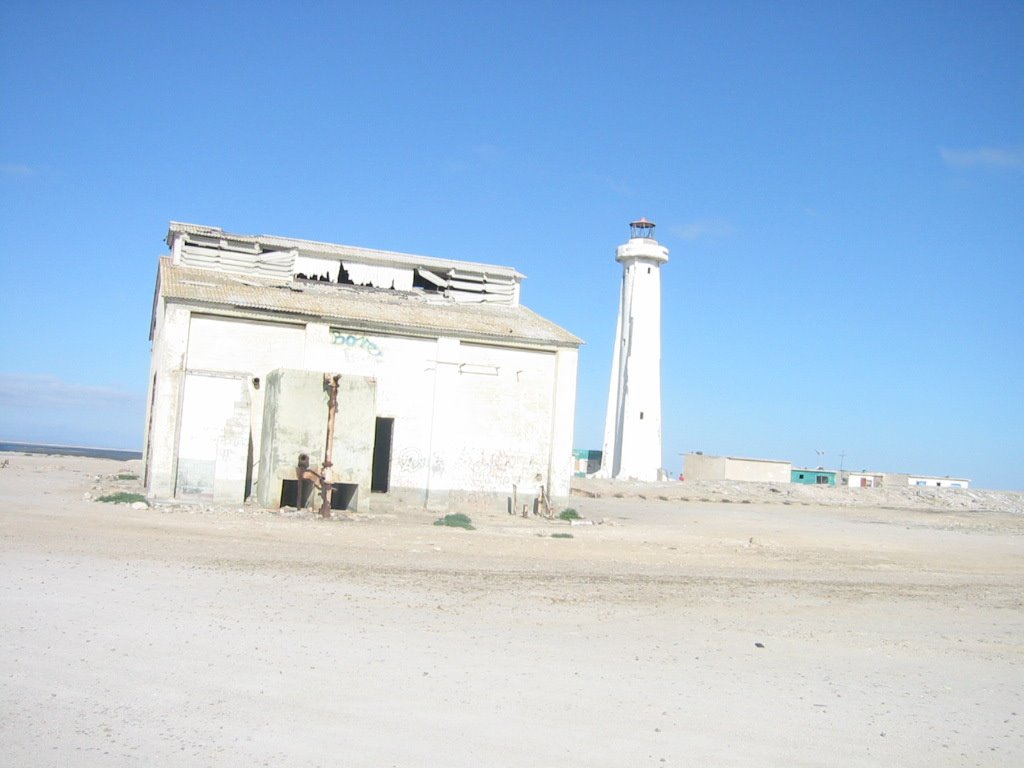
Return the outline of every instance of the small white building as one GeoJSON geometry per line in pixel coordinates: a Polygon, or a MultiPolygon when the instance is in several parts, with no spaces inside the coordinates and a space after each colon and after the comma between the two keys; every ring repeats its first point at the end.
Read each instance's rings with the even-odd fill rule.
{"type": "Polygon", "coordinates": [[[970,480],[965,478],[960,478],[919,475],[910,475],[906,477],[908,486],[923,487],[935,487],[965,489],[969,487],[970,480]]]}
{"type": "Polygon", "coordinates": [[[873,472],[863,470],[858,472],[852,471],[843,474],[845,477],[842,483],[850,487],[871,488],[884,486],[884,477],[883,473],[873,472]]]}
{"type": "Polygon", "coordinates": [[[452,492],[510,493],[514,483],[524,495],[542,487],[554,498],[569,494],[579,338],[519,304],[523,275],[511,267],[456,261],[289,238],[230,234],[218,228],[172,222],[167,237],[170,253],[159,261],[151,328],[152,356],[144,454],[146,491],[153,498],[196,498],[235,503],[257,492],[263,506],[278,506],[286,496],[301,452],[315,465],[324,457],[328,403],[324,374],[339,375],[334,467],[339,481],[350,485],[353,504],[364,505],[371,492],[410,491],[422,496],[424,504],[443,507],[452,492]]]}
{"type": "Polygon", "coordinates": [[[869,488],[886,487],[890,488],[907,487],[935,487],[965,489],[970,487],[970,480],[965,478],[957,478],[945,476],[914,475],[902,473],[862,471],[842,471],[842,484],[854,488],[869,488]]]}

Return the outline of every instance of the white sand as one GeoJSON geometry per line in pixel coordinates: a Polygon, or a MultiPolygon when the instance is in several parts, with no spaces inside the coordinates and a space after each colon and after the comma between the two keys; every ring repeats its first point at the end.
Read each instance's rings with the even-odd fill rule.
{"type": "Polygon", "coordinates": [[[1024,764],[1024,526],[1013,497],[995,511],[946,510],[930,501],[919,510],[827,505],[793,496],[786,505],[732,495],[733,503],[657,500],[677,492],[591,486],[572,506],[601,525],[581,526],[508,517],[501,509],[470,509],[477,531],[435,527],[427,511],[381,509],[348,523],[234,510],[134,509],[82,499],[96,488],[138,490],[138,482],[109,479],[125,465],[105,460],[1,454],[11,464],[0,470],[0,751],[5,765],[450,766],[1014,766],[1024,764]]]}

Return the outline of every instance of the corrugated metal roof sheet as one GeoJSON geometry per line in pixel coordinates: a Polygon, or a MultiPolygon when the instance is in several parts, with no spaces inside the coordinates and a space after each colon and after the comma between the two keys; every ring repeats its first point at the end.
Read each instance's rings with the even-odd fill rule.
{"type": "Polygon", "coordinates": [[[583,340],[525,307],[490,304],[465,304],[419,294],[315,282],[297,282],[227,274],[204,269],[173,265],[169,256],[160,259],[158,291],[167,299],[238,309],[307,316],[350,327],[419,335],[445,335],[511,343],[557,346],[579,346],[583,340]]]}
{"type": "Polygon", "coordinates": [[[170,245],[175,234],[191,235],[203,238],[223,239],[260,246],[269,250],[281,249],[286,250],[294,249],[302,253],[330,255],[336,257],[351,256],[370,263],[403,265],[447,269],[459,269],[508,278],[521,279],[525,276],[512,267],[482,263],[461,261],[317,241],[271,235],[251,235],[227,233],[222,228],[171,221],[166,241],[170,245]]]}

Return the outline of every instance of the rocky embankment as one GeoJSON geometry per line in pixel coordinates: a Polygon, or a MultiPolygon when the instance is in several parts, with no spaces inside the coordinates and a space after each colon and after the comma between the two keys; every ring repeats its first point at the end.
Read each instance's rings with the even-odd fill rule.
{"type": "Polygon", "coordinates": [[[923,511],[992,512],[1024,514],[1024,494],[1018,492],[969,489],[906,487],[851,488],[778,483],[727,481],[674,481],[647,483],[628,481],[601,480],[592,478],[573,478],[572,495],[593,498],[632,498],[654,501],[739,503],[906,509],[923,511]]]}

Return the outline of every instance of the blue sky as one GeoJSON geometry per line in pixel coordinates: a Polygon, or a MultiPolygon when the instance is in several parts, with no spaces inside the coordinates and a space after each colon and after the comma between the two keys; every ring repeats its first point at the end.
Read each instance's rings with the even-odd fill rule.
{"type": "Polygon", "coordinates": [[[959,475],[987,487],[1024,489],[1024,301],[1024,3],[702,3],[54,3],[7,0],[0,9],[0,438],[138,448],[142,439],[153,282],[169,219],[267,233],[513,265],[528,275],[523,302],[582,337],[575,445],[600,448],[621,271],[613,253],[637,216],[652,218],[671,255],[663,271],[664,461],[675,472],[685,450],[785,459],[798,464],[959,475]]]}

